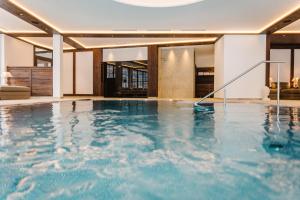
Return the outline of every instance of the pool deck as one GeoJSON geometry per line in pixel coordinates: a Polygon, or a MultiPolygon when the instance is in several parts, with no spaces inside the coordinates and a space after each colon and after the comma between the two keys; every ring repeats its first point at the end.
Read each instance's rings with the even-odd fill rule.
{"type": "MultiPolygon", "coordinates": [[[[173,99],[151,98],[106,98],[102,97],[84,96],[70,96],[62,98],[44,97],[33,97],[29,99],[23,100],[0,100],[0,106],[20,105],[24,105],[42,103],[60,102],[63,101],[85,100],[87,99],[92,100],[149,100],[170,101],[183,101],[187,103],[191,103],[195,102],[200,99],[193,98],[185,99],[173,99]]],[[[249,104],[253,103],[258,104],[272,105],[276,105],[277,100],[268,100],[246,99],[248,100],[242,99],[231,99],[226,102],[231,103],[242,103],[249,104]]],[[[298,100],[281,100],[279,105],[285,106],[296,107],[300,107],[300,101],[298,100]]],[[[209,99],[206,101],[211,102],[223,102],[223,100],[221,99],[209,99]]]]}

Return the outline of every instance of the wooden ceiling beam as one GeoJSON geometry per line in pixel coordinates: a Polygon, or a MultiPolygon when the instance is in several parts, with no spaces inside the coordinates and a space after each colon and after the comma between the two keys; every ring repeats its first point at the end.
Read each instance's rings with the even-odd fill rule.
{"type": "Polygon", "coordinates": [[[298,9],[289,15],[283,18],[279,21],[273,24],[269,27],[265,29],[262,33],[265,34],[272,34],[279,30],[280,30],[285,27],[300,19],[300,8],[298,9]]]}
{"type": "Polygon", "coordinates": [[[18,33],[20,32],[16,33],[6,33],[13,37],[51,37],[54,35],[47,33],[33,33],[35,32],[30,33],[26,32],[27,33],[23,32],[18,33]]]}
{"type": "MultiPolygon", "coordinates": [[[[63,35],[65,37],[64,41],[71,46],[75,48],[85,48],[79,44],[71,39],[67,38],[65,38],[66,37],[64,34],[59,33],[59,31],[55,29],[39,19],[34,16],[28,12],[12,3],[8,0],[0,0],[0,7],[7,11],[13,15],[34,26],[43,31],[47,34],[52,36],[55,32],[56,33],[63,35]]],[[[9,34],[14,37],[24,37],[25,34],[19,33],[19,36],[17,36],[17,33],[13,34],[9,34]]],[[[28,37],[29,34],[27,34],[27,38],[28,37]]],[[[31,34],[31,35],[35,35],[36,34],[31,34]]],[[[30,37],[32,37],[33,36],[29,36],[30,37]]]]}
{"type": "Polygon", "coordinates": [[[57,33],[57,31],[53,28],[48,25],[26,11],[12,3],[8,0],[0,0],[0,7],[7,11],[13,15],[25,21],[43,31],[49,34],[57,33]]]}
{"type": "Polygon", "coordinates": [[[68,37],[64,37],[64,42],[77,49],[85,49],[85,47],[84,47],[80,44],[72,39],[68,37]]]}

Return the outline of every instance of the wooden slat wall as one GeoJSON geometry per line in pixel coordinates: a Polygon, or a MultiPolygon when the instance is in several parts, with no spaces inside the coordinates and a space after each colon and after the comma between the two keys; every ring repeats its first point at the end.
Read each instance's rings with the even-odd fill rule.
{"type": "Polygon", "coordinates": [[[9,85],[13,85],[30,87],[31,89],[31,95],[34,96],[52,96],[52,80],[53,82],[52,73],[52,68],[27,67],[8,67],[7,71],[11,73],[13,77],[9,79],[9,85]]]}
{"type": "Polygon", "coordinates": [[[8,67],[8,71],[12,74],[13,78],[9,78],[8,83],[9,81],[9,85],[13,85],[22,86],[31,87],[31,69],[26,67],[27,68],[20,67],[16,68],[12,67],[8,67]]]}
{"type": "Polygon", "coordinates": [[[31,78],[32,82],[32,95],[35,96],[52,96],[53,91],[52,90],[53,81],[52,74],[52,68],[44,68],[46,69],[40,68],[32,68],[32,74],[31,78]]]}

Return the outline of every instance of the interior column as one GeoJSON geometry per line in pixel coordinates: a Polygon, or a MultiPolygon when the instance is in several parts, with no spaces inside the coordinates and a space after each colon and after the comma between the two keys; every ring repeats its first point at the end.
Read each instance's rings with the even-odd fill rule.
{"type": "Polygon", "coordinates": [[[5,36],[4,34],[0,34],[0,77],[1,81],[0,82],[2,86],[3,84],[4,86],[5,82],[4,78],[2,78],[2,73],[7,71],[6,61],[5,50],[5,36]]]}
{"type": "Polygon", "coordinates": [[[59,98],[63,97],[63,87],[62,82],[63,84],[63,36],[59,34],[53,34],[53,97],[59,98]]]}

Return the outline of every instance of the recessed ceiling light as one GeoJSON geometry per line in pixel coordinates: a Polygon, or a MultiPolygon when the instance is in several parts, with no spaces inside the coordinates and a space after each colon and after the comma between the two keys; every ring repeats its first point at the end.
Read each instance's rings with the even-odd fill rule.
{"type": "Polygon", "coordinates": [[[191,4],[202,1],[204,0],[114,0],[114,1],[122,3],[136,6],[147,7],[171,7],[182,6],[191,4]]]}

